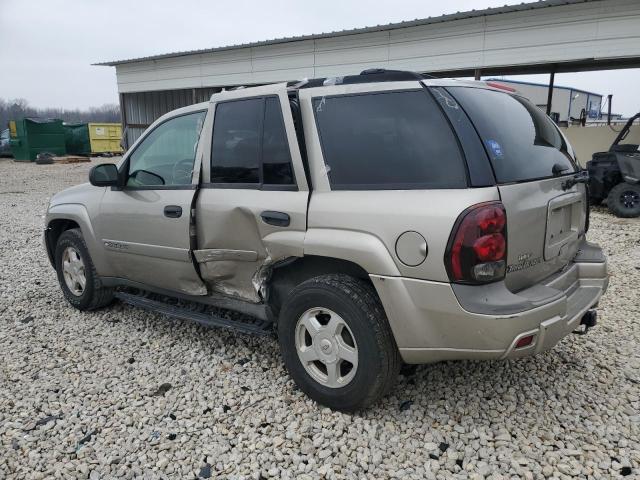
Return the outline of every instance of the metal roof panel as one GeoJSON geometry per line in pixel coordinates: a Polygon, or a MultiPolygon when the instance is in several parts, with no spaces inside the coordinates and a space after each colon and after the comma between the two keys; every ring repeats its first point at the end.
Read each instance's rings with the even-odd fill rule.
{"type": "Polygon", "coordinates": [[[374,26],[298,36],[286,37],[254,42],[203,49],[170,53],[136,58],[103,62],[92,64],[98,66],[110,66],[154,60],[237,49],[280,44],[308,40],[337,37],[371,32],[400,29],[410,27],[441,23],[464,19],[552,7],[582,3],[597,2],[603,0],[539,0],[534,2],[522,3],[515,5],[505,5],[501,7],[493,7],[480,10],[473,10],[425,18],[374,26]]]}

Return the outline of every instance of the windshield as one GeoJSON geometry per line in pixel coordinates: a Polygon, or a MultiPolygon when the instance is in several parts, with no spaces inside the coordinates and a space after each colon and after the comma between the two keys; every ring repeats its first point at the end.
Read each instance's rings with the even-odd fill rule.
{"type": "Polygon", "coordinates": [[[577,169],[575,158],[571,147],[553,121],[538,107],[523,97],[486,89],[467,87],[452,87],[447,89],[457,100],[471,119],[479,134],[492,164],[498,183],[508,183],[552,177],[553,175],[575,173],[577,169]]]}

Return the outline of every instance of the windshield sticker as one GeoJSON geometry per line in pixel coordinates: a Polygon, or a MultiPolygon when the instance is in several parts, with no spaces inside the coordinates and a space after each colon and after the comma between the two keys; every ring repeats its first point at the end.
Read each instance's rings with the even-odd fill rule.
{"type": "Polygon", "coordinates": [[[495,140],[490,139],[485,141],[485,142],[487,146],[496,158],[502,158],[503,156],[503,151],[501,145],[495,140]]]}
{"type": "Polygon", "coordinates": [[[326,102],[324,95],[321,99],[320,103],[319,101],[316,107],[316,113],[319,113],[323,111],[323,107],[326,103],[326,102]]]}

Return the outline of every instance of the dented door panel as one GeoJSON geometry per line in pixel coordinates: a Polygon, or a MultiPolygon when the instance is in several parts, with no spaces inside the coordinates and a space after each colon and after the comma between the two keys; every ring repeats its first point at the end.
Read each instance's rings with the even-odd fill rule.
{"type": "Polygon", "coordinates": [[[266,191],[251,189],[231,189],[203,188],[200,192],[196,207],[196,223],[198,247],[194,254],[199,265],[202,278],[213,291],[242,298],[254,302],[260,302],[260,289],[273,264],[285,258],[302,256],[306,219],[308,191],[266,191]],[[286,228],[265,223],[260,214],[266,210],[283,212],[290,216],[290,224],[286,228]]]}
{"type": "Polygon", "coordinates": [[[225,91],[212,96],[209,113],[212,125],[200,138],[203,145],[202,182],[196,203],[195,216],[197,244],[194,257],[199,267],[201,277],[211,292],[221,293],[256,303],[263,299],[265,281],[270,274],[273,264],[286,258],[302,256],[307,222],[307,209],[309,191],[299,148],[285,83],[252,88],[249,96],[246,90],[225,91]],[[212,183],[211,161],[216,107],[223,102],[260,97],[278,98],[295,184],[282,187],[260,183],[252,185],[216,184],[212,183]],[[288,222],[266,223],[271,220],[261,218],[264,212],[288,215],[288,222]]]}

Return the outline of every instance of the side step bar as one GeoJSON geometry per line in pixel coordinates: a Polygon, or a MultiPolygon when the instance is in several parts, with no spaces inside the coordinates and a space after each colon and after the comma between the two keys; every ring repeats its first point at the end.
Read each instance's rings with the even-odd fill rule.
{"type": "Polygon", "coordinates": [[[123,292],[115,292],[115,297],[124,302],[133,306],[152,311],[176,318],[193,321],[206,326],[215,327],[220,327],[251,334],[260,335],[269,335],[272,331],[272,322],[256,319],[250,317],[246,317],[248,321],[235,320],[230,318],[224,318],[214,313],[209,313],[169,304],[160,300],[156,300],[139,295],[123,292]]]}

